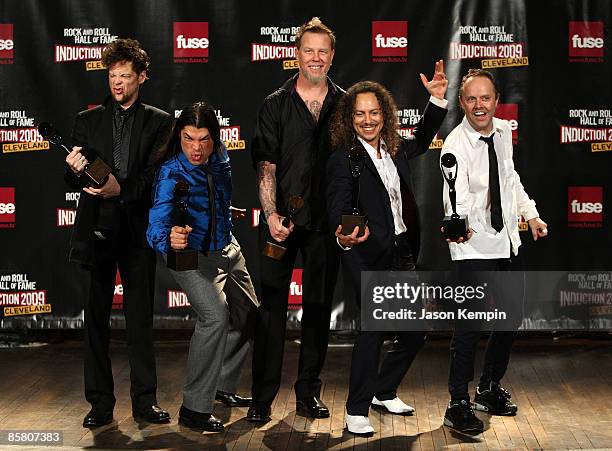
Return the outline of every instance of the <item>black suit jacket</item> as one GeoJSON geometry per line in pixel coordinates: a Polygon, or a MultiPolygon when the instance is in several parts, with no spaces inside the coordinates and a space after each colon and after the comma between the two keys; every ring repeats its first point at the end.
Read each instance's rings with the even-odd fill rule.
{"type": "MultiPolygon", "coordinates": [[[[118,201],[121,209],[127,219],[129,239],[136,247],[148,247],[145,235],[148,222],[148,212],[151,205],[151,188],[155,170],[153,162],[154,155],[168,137],[172,122],[169,114],[152,106],[140,103],[135,113],[130,139],[129,159],[126,179],[120,183],[121,191],[118,201]]],[[[72,132],[72,145],[82,146],[84,155],[91,161],[96,157],[102,158],[109,166],[113,167],[113,147],[112,138],[113,102],[110,95],[104,103],[90,110],[82,111],[77,115],[72,132]]],[[[92,264],[93,250],[93,231],[98,212],[100,199],[81,191],[71,242],[70,261],[87,265],[92,264]]],[[[83,188],[86,184],[86,177],[78,177],[68,168],[64,178],[70,186],[76,189],[83,188]]]]}
{"type": "MultiPolygon", "coordinates": [[[[355,246],[350,251],[341,251],[343,260],[350,259],[351,267],[361,270],[388,270],[392,260],[392,253],[395,234],[393,217],[388,193],[374,165],[364,148],[365,157],[365,165],[359,180],[360,185],[359,204],[360,213],[368,216],[370,235],[365,242],[355,246]]],[[[403,218],[409,236],[415,262],[418,256],[419,242],[419,232],[418,213],[411,182],[409,160],[426,152],[446,114],[446,110],[429,102],[415,131],[413,139],[402,139],[399,149],[394,160],[399,175],[402,194],[402,208],[403,218]]],[[[350,213],[352,205],[352,180],[349,166],[348,149],[336,149],[332,154],[327,165],[327,193],[329,228],[334,232],[341,223],[341,215],[350,213]]]]}

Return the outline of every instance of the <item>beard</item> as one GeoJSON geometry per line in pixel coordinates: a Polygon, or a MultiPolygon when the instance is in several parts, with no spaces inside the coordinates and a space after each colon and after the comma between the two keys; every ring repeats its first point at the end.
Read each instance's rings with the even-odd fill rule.
{"type": "Polygon", "coordinates": [[[315,76],[305,71],[301,71],[302,75],[310,82],[313,84],[318,84],[326,80],[327,76],[327,73],[323,74],[319,76],[315,76]]]}

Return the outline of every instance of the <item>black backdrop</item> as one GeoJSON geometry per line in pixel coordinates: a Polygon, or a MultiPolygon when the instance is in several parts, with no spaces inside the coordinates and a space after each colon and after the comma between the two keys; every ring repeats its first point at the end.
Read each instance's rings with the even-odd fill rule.
{"type": "MultiPolygon", "coordinates": [[[[489,67],[498,79],[502,94],[498,117],[511,120],[516,131],[515,164],[525,186],[549,226],[550,238],[533,244],[528,232],[522,234],[521,256],[526,269],[578,271],[611,269],[612,255],[608,207],[612,150],[610,20],[609,0],[476,1],[449,0],[362,2],[225,1],[221,2],[137,1],[4,0],[0,5],[0,303],[1,327],[79,327],[82,323],[82,306],[87,284],[86,274],[67,263],[68,243],[78,195],[63,184],[64,154],[51,148],[32,130],[40,120],[51,120],[68,137],[75,113],[101,102],[108,92],[106,74],[99,64],[99,50],[114,37],[135,37],[153,58],[148,80],[141,91],[144,101],[173,113],[194,100],[207,99],[219,112],[231,150],[234,184],[234,205],[248,208],[249,216],[234,227],[255,280],[258,276],[255,223],[258,204],[248,148],[258,109],[264,97],[296,72],[290,48],[295,28],[314,15],[320,16],[338,35],[337,49],[330,76],[344,88],[361,79],[374,79],[386,85],[397,99],[403,133],[407,133],[426,103],[427,95],[417,75],[420,71],[431,77],[435,59],[444,58],[449,81],[449,114],[429,153],[415,162],[415,182],[423,232],[420,263],[425,270],[449,268],[448,250],[439,236],[442,180],[438,169],[439,145],[462,116],[456,100],[460,78],[470,67],[489,67]],[[394,36],[397,47],[376,45],[394,36]]],[[[181,326],[190,315],[183,296],[163,266],[159,265],[155,312],[157,327],[181,326]]],[[[354,318],[342,310],[342,296],[338,290],[333,328],[354,327],[354,318]]],[[[300,275],[297,271],[290,301],[295,309],[290,320],[299,320],[300,275]]],[[[547,319],[563,316],[550,306],[547,319]]],[[[121,287],[118,281],[116,293],[117,307],[121,302],[121,287]]]]}

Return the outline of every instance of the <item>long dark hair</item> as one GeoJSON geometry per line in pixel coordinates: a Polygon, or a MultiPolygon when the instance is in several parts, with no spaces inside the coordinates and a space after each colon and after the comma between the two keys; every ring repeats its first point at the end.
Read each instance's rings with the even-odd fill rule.
{"type": "Polygon", "coordinates": [[[400,142],[400,138],[398,134],[397,108],[394,99],[386,88],[377,82],[371,81],[360,81],[349,88],[339,102],[332,118],[330,129],[330,138],[334,149],[343,149],[348,152],[355,143],[356,137],[353,125],[353,116],[356,99],[358,94],[365,93],[373,93],[377,99],[383,114],[384,123],[381,133],[381,137],[385,142],[389,153],[394,157],[400,142]]]}
{"type": "Polygon", "coordinates": [[[193,126],[197,128],[207,128],[213,140],[214,145],[213,149],[213,153],[218,151],[221,145],[220,136],[220,127],[213,107],[205,101],[199,101],[183,109],[180,115],[174,124],[171,134],[166,144],[160,150],[155,160],[156,165],[159,165],[182,152],[180,136],[181,131],[187,126],[193,126]]]}

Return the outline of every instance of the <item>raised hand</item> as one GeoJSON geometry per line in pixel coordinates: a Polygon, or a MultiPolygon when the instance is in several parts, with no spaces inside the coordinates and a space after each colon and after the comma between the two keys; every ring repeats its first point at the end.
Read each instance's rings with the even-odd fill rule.
{"type": "Polygon", "coordinates": [[[422,82],[424,86],[431,96],[435,97],[439,99],[443,99],[445,95],[448,85],[448,81],[446,78],[444,70],[444,63],[442,58],[435,63],[434,75],[430,82],[423,73],[419,74],[422,82]]]}

